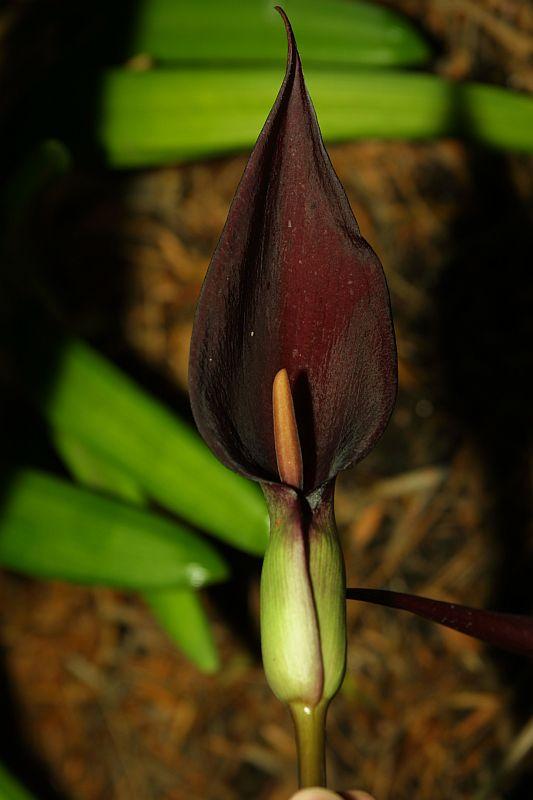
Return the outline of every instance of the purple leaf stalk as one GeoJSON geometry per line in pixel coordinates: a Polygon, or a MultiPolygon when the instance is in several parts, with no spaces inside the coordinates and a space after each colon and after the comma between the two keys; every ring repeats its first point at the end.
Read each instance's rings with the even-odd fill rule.
{"type": "Polygon", "coordinates": [[[278,8],[287,29],[288,55],[285,79],[243,174],[203,286],[192,336],[189,379],[192,408],[201,435],[226,466],[262,484],[272,527],[261,578],[261,637],[265,672],[273,692],[290,707],[297,733],[301,786],[325,785],[324,728],[327,706],[340,687],[345,669],[346,638],[344,565],[335,524],[333,502],[335,480],[339,471],[361,460],[381,437],[391,413],[397,390],[396,350],[387,286],[379,259],[362,237],[344,191],[328,158],[305,82],[294,36],[286,14],[278,8]]]}

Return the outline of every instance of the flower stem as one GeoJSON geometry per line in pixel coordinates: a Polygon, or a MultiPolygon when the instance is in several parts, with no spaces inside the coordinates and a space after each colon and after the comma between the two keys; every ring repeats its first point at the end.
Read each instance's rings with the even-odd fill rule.
{"type": "Polygon", "coordinates": [[[290,708],[296,733],[298,756],[298,764],[299,784],[300,788],[315,787],[326,787],[325,740],[325,724],[328,702],[322,701],[319,705],[313,708],[301,703],[291,703],[290,708]]]}

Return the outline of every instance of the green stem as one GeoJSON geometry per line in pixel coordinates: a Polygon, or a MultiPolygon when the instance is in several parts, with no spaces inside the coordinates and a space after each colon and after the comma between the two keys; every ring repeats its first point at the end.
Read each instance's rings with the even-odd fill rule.
{"type": "Polygon", "coordinates": [[[297,741],[299,784],[300,788],[315,787],[326,787],[325,740],[325,725],[328,702],[323,700],[319,705],[313,708],[301,703],[292,703],[290,708],[295,728],[297,741]]]}

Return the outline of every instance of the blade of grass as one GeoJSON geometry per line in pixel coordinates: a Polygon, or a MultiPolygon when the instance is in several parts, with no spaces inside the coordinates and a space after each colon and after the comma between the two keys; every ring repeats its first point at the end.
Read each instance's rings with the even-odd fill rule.
{"type": "Polygon", "coordinates": [[[0,800],[35,800],[35,798],[11,775],[7,771],[4,766],[0,762],[0,800]]]}
{"type": "MultiPolygon", "coordinates": [[[[144,0],[139,6],[136,30],[130,48],[130,54],[147,53],[159,62],[177,62],[200,63],[219,61],[269,61],[278,62],[284,58],[284,43],[273,5],[259,0],[240,0],[238,13],[218,0],[144,0]]],[[[283,6],[295,24],[300,51],[307,64],[316,63],[383,66],[420,64],[428,60],[430,50],[424,39],[406,19],[387,9],[365,2],[338,0],[285,0],[283,6]]]]}
{"type": "MultiPolygon", "coordinates": [[[[111,70],[104,75],[98,138],[110,165],[121,168],[162,164],[248,148],[255,142],[265,116],[273,102],[283,69],[282,63],[278,69],[161,69],[142,72],[111,70]]],[[[306,78],[320,121],[324,137],[331,142],[365,138],[420,139],[457,135],[490,147],[533,153],[533,97],[497,87],[471,83],[459,84],[435,76],[387,71],[340,71],[305,69],[306,78]]]]}
{"type": "Polygon", "coordinates": [[[77,582],[137,589],[173,586],[197,587],[227,578],[227,569],[219,554],[207,543],[183,527],[148,512],[71,485],[50,475],[30,470],[22,470],[9,477],[5,482],[0,521],[0,562],[3,566],[38,577],[63,579],[77,582]]]}
{"type": "MultiPolygon", "coordinates": [[[[153,614],[172,640],[187,657],[203,672],[214,673],[219,667],[219,660],[211,629],[200,599],[195,591],[187,588],[168,587],[170,588],[146,590],[142,593],[153,614]]],[[[94,454],[89,448],[82,445],[72,436],[61,434],[55,437],[57,447],[65,463],[74,477],[88,488],[101,489],[116,497],[143,506],[146,501],[145,495],[133,479],[94,454]]]]}
{"type": "Polygon", "coordinates": [[[121,371],[81,341],[70,339],[49,340],[41,330],[38,336],[30,335],[24,344],[20,335],[14,345],[17,349],[17,362],[12,369],[28,394],[38,405],[56,435],[69,434],[106,463],[132,479],[145,494],[181,517],[239,548],[255,554],[263,553],[267,542],[268,524],[264,501],[255,486],[222,467],[191,428],[143,391],[121,371]]]}

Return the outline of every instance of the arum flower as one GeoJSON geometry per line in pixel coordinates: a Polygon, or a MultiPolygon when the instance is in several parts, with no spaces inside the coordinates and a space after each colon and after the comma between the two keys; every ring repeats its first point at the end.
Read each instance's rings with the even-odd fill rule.
{"type": "Polygon", "coordinates": [[[361,460],[377,442],[387,424],[395,400],[397,383],[396,350],[387,286],[380,261],[363,237],[324,147],[316,117],[306,86],[292,28],[280,8],[289,40],[285,79],[243,174],[203,286],[192,335],[189,378],[192,409],[200,433],[217,457],[232,470],[261,483],[270,513],[271,535],[264,563],[261,588],[261,632],[264,665],[268,681],[278,697],[289,704],[295,720],[300,750],[301,784],[323,784],[323,724],[327,705],[340,686],[345,668],[345,577],[333,512],[333,487],[338,472],[361,460]]]}
{"type": "MultiPolygon", "coordinates": [[[[346,636],[344,567],[335,524],[333,502],[335,478],[341,470],[361,460],[376,443],[388,423],[397,389],[396,351],[387,287],[379,260],[361,234],[345,194],[325,151],[312,103],[307,92],[294,36],[284,12],[280,9],[289,38],[286,76],[242,177],[203,285],[192,336],[189,379],[191,402],[197,426],[209,446],[226,466],[261,483],[269,509],[271,532],[261,579],[261,635],[265,672],[272,689],[292,710],[298,741],[301,786],[325,785],[324,757],[324,723],[327,706],[341,684],[345,667],[346,636]]],[[[347,597],[407,610],[495,644],[529,655],[533,653],[533,620],[529,617],[488,612],[410,595],[371,589],[348,589],[347,597]]]]}

